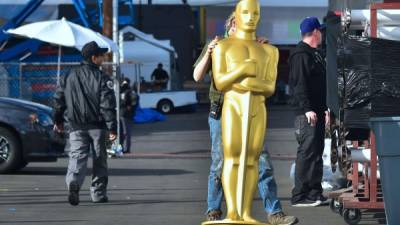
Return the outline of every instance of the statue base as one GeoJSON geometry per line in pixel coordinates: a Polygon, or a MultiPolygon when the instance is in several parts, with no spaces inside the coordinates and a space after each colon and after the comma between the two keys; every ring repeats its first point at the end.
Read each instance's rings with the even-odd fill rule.
{"type": "Polygon", "coordinates": [[[271,225],[269,224],[268,224],[260,222],[241,221],[236,221],[230,220],[224,219],[226,220],[211,221],[207,221],[202,223],[201,225],[271,225]]]}

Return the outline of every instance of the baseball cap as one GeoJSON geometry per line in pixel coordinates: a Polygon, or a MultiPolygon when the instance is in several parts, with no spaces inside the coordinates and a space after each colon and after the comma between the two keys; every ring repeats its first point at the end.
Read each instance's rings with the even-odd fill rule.
{"type": "Polygon", "coordinates": [[[94,55],[99,55],[104,54],[108,52],[108,48],[100,48],[98,44],[94,41],[93,41],[84,45],[81,52],[82,56],[86,59],[89,58],[94,55]]]}
{"type": "Polygon", "coordinates": [[[300,29],[301,33],[308,33],[313,31],[316,29],[321,30],[325,28],[326,27],[325,24],[323,24],[321,25],[317,17],[307,17],[302,21],[300,25],[300,29]]]}

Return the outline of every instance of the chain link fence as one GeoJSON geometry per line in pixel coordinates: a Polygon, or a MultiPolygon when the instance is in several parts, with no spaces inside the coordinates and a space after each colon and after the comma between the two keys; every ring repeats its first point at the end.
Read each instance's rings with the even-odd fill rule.
{"type": "MultiPolygon", "coordinates": [[[[60,76],[58,76],[58,63],[0,63],[0,97],[8,97],[22,99],[39,103],[51,106],[52,98],[56,90],[59,79],[67,75],[70,70],[80,65],[80,63],[68,63],[64,62],[60,64],[60,76]]],[[[117,69],[120,73],[121,76],[127,77],[131,80],[131,84],[139,84],[141,64],[134,62],[129,62],[120,65],[117,69]]],[[[101,69],[108,74],[112,75],[113,69],[113,64],[104,64],[101,69]]],[[[133,86],[134,90],[138,90],[138,86],[133,86]]]]}

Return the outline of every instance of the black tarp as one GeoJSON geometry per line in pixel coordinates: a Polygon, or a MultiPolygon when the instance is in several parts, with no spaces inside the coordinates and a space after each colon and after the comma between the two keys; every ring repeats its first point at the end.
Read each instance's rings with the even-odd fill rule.
{"type": "Polygon", "coordinates": [[[349,128],[369,128],[369,121],[370,117],[381,117],[400,116],[400,42],[374,38],[366,38],[360,37],[344,36],[342,40],[342,48],[340,52],[338,61],[339,75],[343,74],[344,84],[344,125],[349,128]]]}
{"type": "Polygon", "coordinates": [[[400,116],[400,42],[380,39],[373,39],[371,51],[372,73],[372,81],[371,79],[372,87],[371,112],[371,117],[400,116]]]}

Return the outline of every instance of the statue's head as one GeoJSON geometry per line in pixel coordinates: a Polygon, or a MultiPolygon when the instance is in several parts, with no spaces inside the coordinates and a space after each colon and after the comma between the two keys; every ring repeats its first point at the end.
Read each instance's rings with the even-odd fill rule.
{"type": "Polygon", "coordinates": [[[249,32],[253,32],[256,31],[257,27],[260,17],[260,8],[259,1],[257,0],[240,0],[236,7],[235,13],[236,21],[235,19],[237,29],[249,32]]]}

